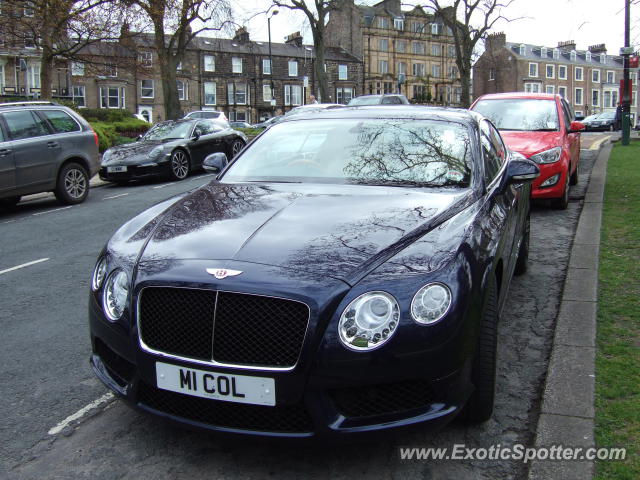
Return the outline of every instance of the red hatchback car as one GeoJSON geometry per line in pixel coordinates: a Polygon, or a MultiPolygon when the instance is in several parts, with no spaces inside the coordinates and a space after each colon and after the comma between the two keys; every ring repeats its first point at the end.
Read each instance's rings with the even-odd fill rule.
{"type": "Polygon", "coordinates": [[[536,162],[540,169],[540,176],[533,183],[531,196],[535,199],[551,199],[558,208],[564,209],[568,206],[569,186],[578,183],[578,166],[580,154],[580,131],[585,128],[582,123],[573,121],[573,111],[567,102],[560,95],[532,93],[512,93],[490,94],[479,97],[473,104],[470,109],[479,113],[491,120],[499,130],[503,139],[509,148],[536,162]]]}

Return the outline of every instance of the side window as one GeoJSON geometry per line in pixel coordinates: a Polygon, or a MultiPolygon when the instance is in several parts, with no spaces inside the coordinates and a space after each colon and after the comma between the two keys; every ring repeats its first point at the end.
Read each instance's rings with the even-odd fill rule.
{"type": "Polygon", "coordinates": [[[500,156],[500,153],[491,137],[491,128],[488,122],[483,122],[481,128],[481,145],[483,154],[484,166],[484,173],[485,181],[487,185],[493,181],[501,167],[503,160],[500,156]]]}
{"type": "Polygon", "coordinates": [[[4,142],[5,140],[3,131],[0,125],[0,142],[4,142]]]}
{"type": "Polygon", "coordinates": [[[564,118],[565,124],[565,128],[568,130],[570,127],[570,125],[574,116],[570,106],[567,103],[563,98],[562,103],[562,107],[564,118]]]}
{"type": "Polygon", "coordinates": [[[393,102],[392,98],[390,97],[383,97],[381,103],[384,104],[392,104],[393,102]]]}
{"type": "Polygon", "coordinates": [[[207,135],[213,133],[214,133],[214,129],[212,127],[212,122],[210,121],[205,120],[203,121],[199,121],[196,126],[196,129],[200,130],[202,136],[203,135],[207,135]]]}
{"type": "Polygon", "coordinates": [[[70,116],[66,112],[59,110],[54,110],[50,111],[41,111],[40,113],[44,115],[48,120],[56,133],[67,133],[71,132],[80,131],[81,129],[78,123],[70,116]]]}
{"type": "Polygon", "coordinates": [[[497,130],[491,124],[487,124],[490,136],[491,141],[499,157],[500,163],[500,169],[506,160],[507,156],[507,152],[501,137],[497,130]]]}
{"type": "Polygon", "coordinates": [[[43,120],[38,117],[31,111],[24,110],[22,111],[17,111],[4,113],[3,116],[6,122],[10,136],[15,140],[47,135],[49,132],[43,120]]]}

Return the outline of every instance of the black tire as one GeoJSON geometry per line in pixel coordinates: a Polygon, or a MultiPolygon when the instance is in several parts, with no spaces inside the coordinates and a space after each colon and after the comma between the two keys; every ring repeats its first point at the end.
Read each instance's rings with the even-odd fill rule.
{"type": "Polygon", "coordinates": [[[241,139],[235,139],[232,143],[229,150],[230,154],[229,158],[232,159],[244,148],[245,144],[241,139]]]}
{"type": "Polygon", "coordinates": [[[517,261],[515,266],[514,275],[521,275],[527,272],[528,266],[529,249],[530,239],[530,212],[525,221],[522,241],[521,241],[518,253],[517,261]]]}
{"type": "Polygon", "coordinates": [[[576,169],[574,173],[570,175],[570,180],[569,184],[572,186],[574,186],[578,184],[579,178],[578,171],[578,167],[576,167],[576,169]]]}
{"type": "MultiPolygon", "coordinates": [[[[563,195],[561,197],[553,200],[553,205],[556,209],[563,210],[567,209],[569,202],[569,197],[570,183],[569,178],[566,179],[563,195]]],[[[568,171],[566,176],[568,177],[568,171]]]]}
{"type": "Polygon", "coordinates": [[[12,196],[14,197],[9,197],[2,199],[0,199],[0,206],[5,207],[13,207],[18,204],[22,196],[12,196]]]}
{"type": "Polygon", "coordinates": [[[177,181],[185,179],[189,175],[190,169],[190,160],[188,154],[184,150],[178,149],[172,153],[170,163],[169,175],[171,179],[177,181]]]}
{"type": "Polygon", "coordinates": [[[59,172],[57,183],[54,193],[57,199],[62,203],[70,205],[82,203],[88,195],[89,191],[89,177],[85,168],[81,165],[75,162],[71,162],[64,165],[59,172]]]}
{"type": "Polygon", "coordinates": [[[495,395],[498,314],[497,305],[497,291],[494,279],[490,279],[488,286],[486,300],[481,321],[476,354],[473,363],[471,375],[471,380],[476,388],[464,407],[462,414],[464,421],[471,423],[478,423],[486,421],[492,417],[495,395]]]}

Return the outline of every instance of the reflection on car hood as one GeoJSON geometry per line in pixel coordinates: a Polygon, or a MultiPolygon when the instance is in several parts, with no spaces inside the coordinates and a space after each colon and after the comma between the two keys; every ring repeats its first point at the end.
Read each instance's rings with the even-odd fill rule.
{"type": "Polygon", "coordinates": [[[500,133],[504,141],[509,148],[527,157],[555,147],[561,144],[561,132],[556,131],[548,132],[518,131],[502,131],[501,129],[500,133]]]}
{"type": "Polygon", "coordinates": [[[148,160],[147,156],[153,149],[159,145],[167,144],[177,142],[179,144],[180,140],[163,141],[159,140],[144,140],[113,147],[107,150],[103,156],[102,165],[119,164],[132,164],[144,160],[148,160]]]}
{"type": "Polygon", "coordinates": [[[233,260],[270,265],[305,271],[349,281],[378,260],[388,258],[457,212],[472,196],[472,190],[436,190],[344,185],[295,185],[221,184],[213,182],[180,199],[164,215],[156,225],[139,261],[163,261],[194,259],[233,260]]]}

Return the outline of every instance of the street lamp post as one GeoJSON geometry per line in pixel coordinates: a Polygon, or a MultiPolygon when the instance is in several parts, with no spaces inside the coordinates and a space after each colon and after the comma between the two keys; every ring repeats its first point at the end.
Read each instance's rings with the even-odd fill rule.
{"type": "Polygon", "coordinates": [[[278,14],[278,10],[274,9],[267,17],[268,23],[268,41],[269,57],[270,79],[271,100],[272,112],[272,117],[275,112],[274,107],[276,102],[274,102],[275,98],[274,89],[273,73],[272,50],[271,36],[270,23],[271,17],[272,17],[278,14]]]}

